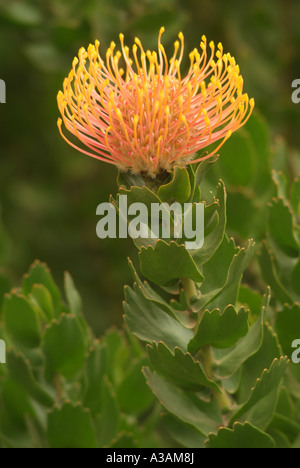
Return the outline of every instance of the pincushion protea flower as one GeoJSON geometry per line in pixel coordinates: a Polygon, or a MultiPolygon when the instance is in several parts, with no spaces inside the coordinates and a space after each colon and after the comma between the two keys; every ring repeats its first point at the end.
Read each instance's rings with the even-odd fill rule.
{"type": "Polygon", "coordinates": [[[58,119],[58,126],[62,136],[69,144],[87,155],[115,165],[121,170],[144,174],[153,177],[162,171],[171,169],[175,165],[191,164],[209,158],[216,153],[233,132],[245,124],[252,112],[255,103],[243,91],[243,79],[235,59],[228,53],[224,54],[222,43],[217,46],[212,42],[208,45],[204,35],[200,44],[201,53],[196,48],[189,54],[190,66],[185,78],[181,74],[181,65],[184,49],[184,38],[181,32],[174,46],[174,53],[170,61],[160,40],[165,28],[161,28],[158,40],[158,53],[144,50],[139,39],[135,39],[131,55],[128,47],[124,45],[124,36],[120,34],[121,51],[116,50],[116,45],[112,42],[106,53],[106,60],[102,59],[99,52],[99,41],[85,49],[81,48],[78,55],[74,60],[72,70],[64,81],[63,92],[58,92],[58,105],[63,119],[58,119]],[[87,149],[80,148],[66,138],[62,130],[63,121],[67,130],[76,136],[87,149]],[[219,141],[216,148],[198,157],[195,153],[219,141]],[[121,59],[124,63],[122,68],[120,63],[121,59]]]}

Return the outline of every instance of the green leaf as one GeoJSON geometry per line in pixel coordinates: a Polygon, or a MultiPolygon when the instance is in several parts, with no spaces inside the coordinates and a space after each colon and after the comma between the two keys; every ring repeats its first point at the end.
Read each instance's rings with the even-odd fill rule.
{"type": "Polygon", "coordinates": [[[41,339],[41,333],[37,309],[30,302],[25,296],[17,294],[13,294],[5,296],[4,305],[4,314],[6,330],[13,341],[17,346],[29,348],[35,348],[39,346],[41,339]]]}
{"type": "Polygon", "coordinates": [[[255,243],[251,240],[249,240],[247,248],[240,249],[238,253],[235,254],[230,266],[225,284],[218,290],[214,290],[197,298],[192,300],[192,307],[194,311],[202,310],[209,305],[210,310],[217,308],[222,311],[229,304],[235,304],[238,296],[238,293],[242,276],[249,263],[254,252],[255,243]]]}
{"type": "Polygon", "coordinates": [[[32,288],[31,294],[29,296],[30,300],[42,310],[47,320],[50,321],[54,318],[55,315],[52,298],[47,288],[44,286],[40,284],[35,284],[32,288]]]}
{"type": "Polygon", "coordinates": [[[187,326],[188,328],[192,327],[193,323],[193,319],[185,313],[187,309],[187,303],[183,309],[177,310],[163,299],[160,294],[157,293],[146,281],[142,282],[133,265],[130,259],[129,261],[129,265],[132,271],[134,280],[139,287],[145,299],[151,301],[171,316],[182,323],[183,326],[187,326]]]}
{"type": "Polygon", "coordinates": [[[23,280],[23,291],[24,295],[29,295],[32,289],[35,284],[40,284],[45,286],[48,290],[52,298],[53,304],[55,310],[56,316],[59,316],[62,308],[60,292],[55,283],[53,279],[50,271],[46,264],[42,263],[36,260],[31,267],[28,273],[24,275],[23,280]]]}
{"type": "Polygon", "coordinates": [[[286,174],[285,174],[281,171],[277,171],[273,170],[272,173],[272,178],[274,183],[276,187],[277,195],[278,198],[286,201],[287,199],[288,185],[288,180],[286,174]]]}
{"type": "Polygon", "coordinates": [[[65,272],[64,281],[65,292],[70,309],[71,313],[75,315],[80,316],[82,312],[82,304],[81,297],[76,288],[73,280],[71,276],[68,272],[65,272]]]}
{"type": "Polygon", "coordinates": [[[47,432],[49,443],[51,448],[98,448],[98,445],[92,419],[89,411],[83,408],[81,404],[75,405],[70,402],[65,402],[61,408],[55,406],[48,415],[48,423],[47,432]]]}
{"type": "Polygon", "coordinates": [[[299,260],[293,268],[291,274],[291,286],[293,289],[293,290],[299,299],[300,297],[300,283],[299,279],[300,275],[300,258],[299,260]]]}
{"type": "Polygon", "coordinates": [[[102,345],[105,346],[106,354],[106,371],[107,375],[110,380],[115,386],[119,384],[123,377],[124,369],[127,369],[128,364],[128,360],[131,358],[130,351],[128,344],[125,340],[122,331],[114,328],[107,330],[101,341],[102,345]]]}
{"type": "Polygon", "coordinates": [[[228,191],[228,197],[227,204],[228,208],[227,213],[227,230],[232,233],[235,233],[235,236],[243,239],[254,238],[261,238],[265,233],[266,207],[259,204],[259,199],[255,198],[254,194],[250,190],[246,190],[242,188],[237,188],[233,191],[228,191]]]}
{"type": "Polygon", "coordinates": [[[58,372],[71,379],[75,377],[78,372],[82,369],[86,352],[86,342],[85,337],[79,322],[76,316],[63,314],[62,313],[60,321],[53,321],[46,329],[42,343],[42,347],[46,360],[46,366],[48,377],[52,376],[58,372]]]}
{"type": "MultiPolygon", "coordinates": [[[[151,216],[154,205],[159,205],[162,211],[162,215],[170,224],[170,233],[172,227],[173,219],[172,214],[156,194],[149,188],[145,186],[139,187],[133,185],[130,189],[120,188],[116,201],[111,199],[119,214],[120,219],[124,223],[129,224],[133,218],[128,213],[130,206],[136,203],[142,203],[147,209],[148,219],[144,220],[149,222],[147,227],[148,237],[144,237],[133,239],[136,246],[139,250],[143,247],[147,247],[150,245],[155,245],[157,238],[151,236],[151,216]],[[120,196],[126,196],[126,205],[121,207],[120,204],[120,196]]],[[[129,230],[129,225],[127,229],[129,230]]]]}
{"type": "Polygon", "coordinates": [[[300,433],[300,427],[299,423],[295,419],[295,415],[293,419],[289,417],[276,413],[275,413],[271,423],[268,429],[268,431],[273,430],[280,431],[290,442],[294,442],[294,441],[300,433]]]}
{"type": "Polygon", "coordinates": [[[25,3],[23,4],[15,1],[11,1],[8,5],[2,6],[3,11],[8,18],[20,25],[33,27],[41,24],[43,20],[40,9],[39,9],[31,4],[25,3]]]}
{"type": "Polygon", "coordinates": [[[260,293],[253,290],[248,286],[244,285],[241,285],[239,290],[238,303],[240,304],[246,308],[250,309],[252,314],[256,316],[260,314],[260,312],[262,305],[262,297],[260,293]]]}
{"type": "Polygon", "coordinates": [[[274,359],[275,358],[279,359],[282,354],[277,337],[272,329],[268,324],[264,324],[263,333],[263,338],[262,343],[258,351],[245,362],[242,368],[242,377],[239,390],[239,402],[245,402],[249,397],[251,390],[255,384],[258,376],[262,374],[263,370],[270,367],[274,359]]]}
{"type": "Polygon", "coordinates": [[[0,274],[0,318],[2,314],[2,308],[4,297],[4,295],[8,293],[10,291],[12,286],[11,283],[10,279],[4,275],[0,274]]]}
{"type": "Polygon", "coordinates": [[[290,355],[293,350],[292,347],[292,343],[295,339],[299,339],[300,323],[300,306],[298,303],[293,305],[285,305],[282,310],[277,312],[275,320],[275,327],[280,343],[285,354],[290,355]]]}
{"type": "Polygon", "coordinates": [[[161,308],[146,299],[143,295],[140,288],[135,284],[133,289],[127,286],[125,289],[125,300],[124,304],[125,316],[125,320],[130,330],[140,339],[149,343],[163,341],[171,350],[177,346],[186,351],[187,345],[193,335],[192,330],[185,328],[175,319],[170,316],[161,308]]]}
{"type": "Polygon", "coordinates": [[[193,358],[190,353],[184,353],[180,348],[175,347],[173,354],[163,342],[157,343],[153,342],[151,346],[147,345],[147,349],[151,365],[158,373],[162,375],[174,384],[180,388],[187,391],[196,392],[201,390],[205,387],[213,388],[218,391],[220,390],[216,383],[208,379],[200,363],[193,358]]]}
{"type": "Polygon", "coordinates": [[[100,425],[101,428],[99,437],[100,447],[108,446],[112,440],[116,438],[119,430],[120,411],[117,404],[117,399],[111,384],[106,376],[103,380],[102,390],[99,396],[101,399],[100,425]]]}
{"type": "Polygon", "coordinates": [[[23,386],[18,384],[14,379],[9,377],[1,381],[1,400],[6,403],[1,406],[1,432],[8,442],[10,447],[19,448],[27,447],[32,443],[25,424],[24,415],[34,418],[37,416],[33,406],[33,402],[29,396],[24,390],[23,386]]]}
{"type": "Polygon", "coordinates": [[[217,353],[216,362],[215,374],[221,378],[227,378],[233,375],[247,359],[257,352],[262,343],[263,337],[263,328],[265,312],[268,306],[270,298],[269,292],[267,292],[264,299],[261,314],[254,324],[250,328],[246,336],[240,339],[233,347],[228,350],[220,351],[217,353]]]}
{"type": "Polygon", "coordinates": [[[290,442],[286,435],[279,431],[279,430],[271,428],[268,429],[268,434],[272,437],[275,443],[276,448],[279,449],[295,448],[297,447],[292,447],[290,442]]]}
{"type": "Polygon", "coordinates": [[[224,285],[227,279],[229,269],[234,257],[234,255],[238,253],[240,249],[235,245],[233,238],[228,239],[227,235],[225,234],[222,242],[214,254],[208,262],[203,265],[202,269],[202,273],[205,278],[201,286],[201,294],[205,295],[206,294],[217,289],[221,289],[224,285]]]}
{"type": "Polygon", "coordinates": [[[290,207],[285,203],[283,199],[273,199],[272,203],[269,204],[268,217],[268,237],[270,242],[276,253],[276,249],[281,249],[288,257],[297,258],[299,255],[300,249],[295,239],[294,232],[293,215],[290,207]]]}
{"type": "Polygon", "coordinates": [[[255,163],[254,147],[253,143],[249,137],[249,133],[244,129],[242,130],[232,135],[232,136],[222,148],[222,155],[219,159],[217,168],[219,169],[226,184],[226,185],[245,186],[251,182],[254,176],[256,168],[255,163]]]}
{"type": "Polygon", "coordinates": [[[138,448],[138,447],[137,443],[132,434],[123,432],[119,434],[118,434],[117,438],[113,440],[111,444],[110,443],[110,448],[124,449],[125,448],[138,448]]]}
{"type": "Polygon", "coordinates": [[[220,180],[217,187],[216,200],[217,205],[216,210],[216,223],[214,229],[210,229],[207,233],[208,226],[209,228],[208,217],[210,208],[208,205],[205,209],[204,221],[205,231],[205,238],[203,247],[201,249],[193,251],[192,255],[197,265],[201,265],[206,263],[214,254],[221,243],[225,232],[226,220],[226,190],[223,182],[220,180]]]}
{"type": "Polygon", "coordinates": [[[147,207],[148,211],[152,212],[151,211],[151,204],[156,203],[162,204],[160,198],[149,188],[145,186],[140,187],[136,186],[132,186],[130,189],[120,188],[118,193],[117,200],[118,204],[120,195],[127,195],[127,208],[132,204],[137,202],[142,203],[147,207]]]}
{"type": "Polygon", "coordinates": [[[248,422],[244,424],[238,423],[233,424],[233,429],[227,428],[221,428],[216,435],[214,434],[210,434],[209,439],[205,444],[206,448],[245,448],[243,449],[252,448],[265,448],[263,449],[275,448],[275,444],[273,439],[270,436],[248,422]]]}
{"type": "Polygon", "coordinates": [[[94,416],[101,411],[101,400],[99,397],[101,391],[103,379],[107,368],[107,359],[106,346],[96,340],[85,359],[84,368],[84,372],[83,391],[84,395],[83,400],[84,406],[89,408],[94,416]]]}
{"type": "MultiPolygon", "coordinates": [[[[9,236],[6,231],[5,227],[4,227],[0,217],[0,263],[1,265],[5,265],[9,260],[11,255],[12,248],[12,244],[9,236]]],[[[0,205],[0,216],[2,210],[0,205]]]]}
{"type": "Polygon", "coordinates": [[[162,420],[167,430],[173,439],[183,447],[192,448],[204,448],[205,435],[204,437],[195,427],[185,423],[174,416],[170,414],[166,414],[162,416],[162,420]]]}
{"type": "Polygon", "coordinates": [[[293,301],[290,294],[282,284],[275,266],[274,258],[272,254],[268,248],[266,243],[264,241],[262,244],[260,253],[258,257],[259,262],[264,280],[271,288],[275,296],[280,302],[285,303],[293,303],[293,301]]]}
{"type": "Polygon", "coordinates": [[[129,189],[132,187],[141,187],[145,186],[145,182],[142,176],[138,174],[133,174],[129,172],[119,172],[118,174],[117,183],[118,187],[126,187],[124,188],[129,189]]]}
{"type": "Polygon", "coordinates": [[[153,402],[153,395],[146,384],[142,372],[142,368],[146,362],[144,357],[132,363],[121,382],[116,389],[117,401],[122,411],[131,414],[139,414],[145,412],[153,402]],[[138,391],[133,391],[133,389],[138,389],[138,391]]]}
{"type": "Polygon", "coordinates": [[[194,190],[197,189],[203,180],[205,176],[214,163],[218,161],[219,159],[219,155],[215,155],[210,158],[206,160],[200,162],[197,166],[195,170],[194,177],[194,190]]]}
{"type": "Polygon", "coordinates": [[[221,423],[221,416],[219,412],[213,404],[204,402],[199,399],[193,399],[188,393],[183,391],[167,382],[162,378],[158,376],[155,372],[151,372],[149,368],[144,368],[143,372],[146,378],[147,383],[162,405],[172,414],[182,421],[187,423],[194,427],[203,435],[208,435],[208,433],[214,431],[221,423]]]}
{"type": "Polygon", "coordinates": [[[191,256],[183,245],[179,245],[174,242],[167,244],[164,240],[159,240],[154,247],[143,248],[139,254],[141,270],[144,276],[146,277],[156,284],[161,285],[165,285],[175,279],[179,279],[185,277],[189,278],[196,282],[202,282],[203,278],[191,256]]]}
{"type": "Polygon", "coordinates": [[[176,201],[183,203],[187,201],[190,196],[191,192],[191,187],[190,183],[189,174],[185,167],[175,166],[172,176],[172,180],[167,184],[160,186],[157,193],[158,197],[164,202],[168,202],[174,199],[176,201]]]}
{"type": "Polygon", "coordinates": [[[282,358],[279,360],[275,358],[269,370],[265,369],[262,374],[261,378],[257,380],[255,387],[252,390],[248,401],[241,406],[234,414],[231,419],[231,423],[237,420],[246,421],[246,420],[255,425],[263,430],[267,428],[273,416],[274,411],[276,407],[279,387],[283,375],[287,367],[288,362],[287,358],[282,358]]]}
{"type": "Polygon", "coordinates": [[[49,407],[53,405],[54,401],[53,397],[38,383],[33,373],[29,360],[21,353],[16,354],[12,349],[7,354],[7,364],[11,377],[25,390],[28,395],[41,404],[46,407],[49,407]]]}
{"type": "Polygon", "coordinates": [[[191,341],[188,346],[189,351],[194,354],[199,351],[200,348],[207,345],[211,345],[217,348],[227,348],[233,346],[239,339],[247,334],[249,328],[248,323],[248,312],[242,307],[237,313],[235,309],[232,305],[228,305],[222,314],[218,308],[211,311],[206,310],[202,317],[196,332],[195,336],[191,341]]]}
{"type": "Polygon", "coordinates": [[[291,194],[291,204],[295,215],[300,216],[300,178],[299,178],[295,180],[294,181],[291,194]]]}

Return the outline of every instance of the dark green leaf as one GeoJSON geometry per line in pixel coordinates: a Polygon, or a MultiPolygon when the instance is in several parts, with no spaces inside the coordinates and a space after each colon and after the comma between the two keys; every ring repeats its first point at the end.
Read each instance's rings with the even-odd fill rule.
{"type": "Polygon", "coordinates": [[[56,285],[53,279],[50,271],[46,264],[42,263],[36,260],[31,267],[28,273],[24,275],[23,282],[23,291],[25,295],[29,294],[35,284],[40,284],[45,286],[48,290],[51,295],[55,311],[57,316],[58,316],[61,311],[61,298],[59,290],[56,285]]]}
{"type": "Polygon", "coordinates": [[[153,395],[146,384],[142,371],[142,367],[146,363],[144,358],[131,364],[122,381],[118,386],[116,391],[118,403],[122,411],[131,414],[139,414],[147,410],[153,402],[153,395]]]}
{"type": "Polygon", "coordinates": [[[98,445],[92,419],[90,413],[79,404],[75,405],[69,402],[65,402],[61,408],[55,406],[48,415],[48,426],[47,433],[49,442],[51,448],[98,448],[98,445]]]}
{"type": "Polygon", "coordinates": [[[68,272],[66,272],[64,278],[64,284],[66,296],[67,298],[71,313],[75,315],[80,316],[82,312],[82,303],[80,295],[75,287],[74,281],[73,280],[71,276],[68,272]]]}
{"type": "Polygon", "coordinates": [[[265,369],[262,374],[261,378],[257,380],[255,387],[252,390],[248,401],[239,408],[234,414],[231,419],[231,423],[237,420],[246,421],[246,420],[265,431],[272,418],[277,403],[278,391],[281,380],[287,366],[287,358],[282,358],[279,360],[275,358],[269,370],[265,369]]]}
{"type": "Polygon", "coordinates": [[[46,360],[47,375],[52,376],[59,371],[61,373],[67,378],[73,379],[82,368],[86,352],[86,340],[80,324],[76,316],[62,314],[60,321],[53,321],[50,326],[47,327],[43,338],[42,347],[46,360]]]}
{"type": "Polygon", "coordinates": [[[125,320],[130,330],[142,340],[149,343],[163,341],[172,350],[177,346],[186,351],[187,345],[193,335],[192,330],[183,327],[178,321],[167,314],[164,310],[153,303],[145,299],[139,287],[135,284],[134,289],[127,287],[125,289],[125,300],[124,304],[125,316],[125,320]]]}
{"type": "Polygon", "coordinates": [[[251,239],[248,243],[247,249],[243,248],[236,254],[235,254],[230,266],[225,284],[218,290],[213,290],[202,296],[198,299],[193,300],[192,303],[193,310],[198,311],[202,310],[209,305],[210,310],[217,308],[222,311],[229,304],[235,304],[238,296],[238,293],[242,276],[249,263],[254,252],[254,243],[251,239]]]}
{"type": "Polygon", "coordinates": [[[275,357],[276,358],[280,358],[282,354],[277,337],[269,325],[264,324],[263,339],[261,346],[258,351],[245,362],[242,368],[242,377],[239,390],[239,402],[245,402],[249,397],[251,390],[255,384],[258,376],[262,374],[263,370],[270,367],[275,357]]]}
{"type": "Polygon", "coordinates": [[[300,249],[295,239],[293,220],[293,215],[289,206],[281,199],[273,199],[272,203],[270,203],[268,213],[268,236],[271,243],[275,250],[278,248],[288,256],[294,258],[298,258],[300,249]]]}
{"type": "Polygon", "coordinates": [[[21,347],[34,348],[40,344],[41,337],[41,333],[38,313],[37,309],[25,296],[17,294],[13,294],[5,296],[4,305],[4,310],[5,326],[9,335],[15,344],[21,347]]]}
{"type": "Polygon", "coordinates": [[[199,391],[205,387],[213,388],[218,391],[220,391],[216,383],[208,379],[200,363],[193,358],[190,353],[185,353],[176,346],[173,354],[163,342],[157,343],[154,342],[151,346],[147,346],[150,362],[155,371],[161,374],[174,384],[183,390],[196,392],[199,391]]]}
{"type": "Polygon", "coordinates": [[[256,168],[255,166],[254,147],[247,131],[243,129],[239,132],[233,134],[232,136],[222,148],[222,154],[218,162],[217,168],[220,170],[226,184],[237,186],[244,186],[249,184],[253,178],[256,168]]]}
{"type": "Polygon", "coordinates": [[[156,244],[154,248],[150,247],[142,249],[139,255],[141,268],[143,275],[158,285],[165,285],[175,279],[180,279],[186,276],[196,282],[201,282],[203,277],[197,268],[191,256],[183,245],[179,245],[174,242],[168,244],[162,240],[159,240],[156,244]]]}
{"type": "Polygon", "coordinates": [[[262,343],[263,337],[263,327],[265,312],[268,306],[270,297],[269,291],[265,296],[260,317],[256,321],[250,328],[246,336],[240,339],[233,347],[228,350],[219,352],[216,361],[216,367],[215,372],[218,377],[223,378],[227,378],[233,375],[246,360],[258,351],[262,343]]]}
{"type": "Polygon", "coordinates": [[[239,253],[239,248],[235,246],[235,243],[233,239],[229,239],[225,234],[222,242],[212,257],[208,262],[203,265],[202,272],[205,279],[204,280],[201,286],[201,293],[204,295],[211,292],[213,290],[219,289],[223,287],[226,281],[228,274],[229,269],[235,254],[239,253]]]}
{"type": "Polygon", "coordinates": [[[248,312],[242,307],[237,313],[233,305],[228,305],[222,314],[218,308],[211,311],[206,310],[202,317],[194,337],[189,344],[188,348],[191,353],[194,354],[202,347],[208,345],[218,348],[227,348],[233,346],[239,339],[247,334],[249,328],[248,323],[248,312]]]}
{"type": "Polygon", "coordinates": [[[11,376],[31,397],[44,406],[49,407],[53,405],[54,401],[53,396],[50,395],[48,391],[39,384],[34,376],[30,363],[25,357],[22,353],[15,354],[12,350],[7,353],[7,365],[11,376]]]}
{"type": "Polygon", "coordinates": [[[266,243],[263,241],[259,257],[258,258],[262,273],[266,284],[270,286],[275,296],[280,302],[285,303],[292,303],[293,301],[289,293],[286,289],[282,284],[278,275],[275,264],[273,255],[268,248],[266,243]]]}
{"type": "Polygon", "coordinates": [[[278,337],[284,353],[290,356],[293,351],[292,344],[294,340],[300,338],[299,332],[300,332],[300,304],[295,304],[293,305],[285,305],[282,310],[277,312],[276,316],[275,327],[278,337]]]}
{"type": "Polygon", "coordinates": [[[167,184],[160,186],[157,193],[162,202],[167,202],[173,200],[183,203],[187,201],[189,197],[191,192],[191,188],[189,176],[187,169],[179,166],[175,166],[174,171],[172,175],[172,180],[167,184]]]}
{"type": "Polygon", "coordinates": [[[167,430],[170,434],[173,439],[183,447],[192,448],[203,448],[204,446],[205,436],[195,428],[195,427],[185,423],[171,414],[165,414],[162,418],[167,430]]]}
{"type": "Polygon", "coordinates": [[[238,423],[234,423],[233,429],[227,428],[221,428],[216,435],[210,434],[209,440],[205,444],[206,448],[241,448],[245,449],[254,448],[262,448],[266,449],[275,448],[275,444],[272,438],[268,435],[248,422],[244,424],[238,423]]]}
{"type": "Polygon", "coordinates": [[[99,396],[101,392],[102,384],[104,376],[106,371],[107,365],[107,356],[105,346],[101,343],[95,342],[89,351],[89,353],[86,357],[84,367],[84,382],[83,387],[84,396],[83,398],[84,406],[90,408],[92,415],[98,414],[101,410],[101,400],[99,396]]]}
{"type": "Polygon", "coordinates": [[[101,404],[100,421],[101,427],[99,440],[100,442],[100,447],[108,446],[113,439],[115,439],[118,433],[119,427],[120,410],[119,410],[115,393],[112,386],[107,377],[106,376],[103,380],[102,390],[99,396],[101,400],[101,404]]]}
{"type": "Polygon", "coordinates": [[[32,290],[30,296],[31,301],[39,307],[42,311],[47,320],[50,321],[53,319],[55,314],[54,311],[53,303],[52,298],[47,288],[43,285],[39,284],[35,284],[32,288],[32,290]]]}
{"type": "Polygon", "coordinates": [[[291,198],[291,202],[292,208],[294,212],[294,215],[300,216],[300,178],[299,178],[295,180],[292,189],[291,198]]]}
{"type": "Polygon", "coordinates": [[[208,433],[214,431],[221,423],[221,416],[220,414],[213,404],[204,402],[199,399],[195,400],[190,397],[188,393],[183,391],[167,382],[156,374],[151,372],[149,368],[144,368],[144,374],[147,380],[149,386],[160,402],[170,413],[174,415],[182,421],[187,423],[196,428],[203,435],[208,435],[208,433]]]}
{"type": "MultiPolygon", "coordinates": [[[[205,238],[203,247],[200,249],[192,252],[192,255],[197,265],[201,265],[206,263],[213,255],[221,243],[224,235],[226,223],[226,192],[224,184],[221,180],[217,186],[217,190],[216,199],[218,204],[216,211],[216,223],[215,228],[210,230],[209,232],[205,232],[205,238]]],[[[205,212],[205,219],[204,223],[205,231],[207,231],[208,225],[208,221],[209,207],[206,207],[205,212]]]]}

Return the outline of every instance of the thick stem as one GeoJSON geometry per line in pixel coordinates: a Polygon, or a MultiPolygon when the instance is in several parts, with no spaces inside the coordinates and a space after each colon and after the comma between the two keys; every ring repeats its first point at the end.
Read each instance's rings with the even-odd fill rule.
{"type": "MultiPolygon", "coordinates": [[[[208,378],[212,380],[213,378],[213,372],[214,358],[212,352],[211,346],[207,345],[200,350],[204,370],[208,378]]],[[[221,392],[214,389],[212,389],[213,396],[214,396],[223,414],[228,412],[232,406],[231,401],[228,395],[224,389],[221,389],[221,392]]]]}
{"type": "MultiPolygon", "coordinates": [[[[213,378],[213,372],[214,358],[212,352],[211,346],[208,345],[201,348],[199,352],[201,356],[204,370],[208,378],[212,380],[213,378]]],[[[212,393],[215,398],[222,413],[226,413],[230,410],[231,406],[231,402],[229,397],[224,389],[221,389],[221,393],[213,388],[212,393]]],[[[181,279],[181,281],[184,291],[187,303],[190,305],[190,301],[193,296],[197,295],[197,290],[194,282],[186,277],[181,279]]],[[[201,319],[200,313],[198,323],[201,319]]]]}
{"type": "Polygon", "coordinates": [[[181,283],[183,287],[186,299],[189,306],[190,306],[190,301],[192,297],[197,295],[197,290],[194,281],[193,281],[189,278],[185,277],[181,279],[181,283]]]}

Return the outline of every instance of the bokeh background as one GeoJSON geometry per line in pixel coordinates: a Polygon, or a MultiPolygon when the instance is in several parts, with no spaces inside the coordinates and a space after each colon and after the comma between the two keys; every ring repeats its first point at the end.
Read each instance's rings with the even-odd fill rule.
{"type": "MultiPolygon", "coordinates": [[[[96,236],[96,207],[116,191],[116,172],[114,168],[87,157],[68,147],[58,134],[56,123],[58,115],[56,96],[79,48],[100,39],[103,53],[113,39],[117,43],[120,31],[125,34],[127,44],[131,44],[135,36],[139,36],[147,48],[156,48],[158,30],[163,24],[166,28],[164,44],[170,52],[179,30],[184,33],[187,53],[193,48],[198,46],[203,34],[216,43],[220,41],[236,58],[245,80],[245,90],[256,99],[256,108],[267,123],[268,139],[286,154],[286,169],[293,173],[300,145],[300,107],[291,102],[292,81],[300,77],[300,2],[296,0],[249,0],[242,2],[228,0],[0,0],[0,76],[7,84],[7,103],[0,105],[1,130],[0,189],[1,222],[0,243],[0,288],[8,289],[7,276],[14,285],[36,257],[47,262],[57,282],[62,285],[63,271],[70,271],[82,296],[87,318],[97,335],[112,324],[121,325],[122,315],[123,284],[132,282],[126,256],[136,259],[136,252],[130,240],[99,240],[96,236]],[[283,138],[289,149],[284,151],[283,138]]],[[[239,231],[240,237],[247,236],[247,232],[239,231]]],[[[253,235],[261,236],[258,229],[253,235]]]]}

